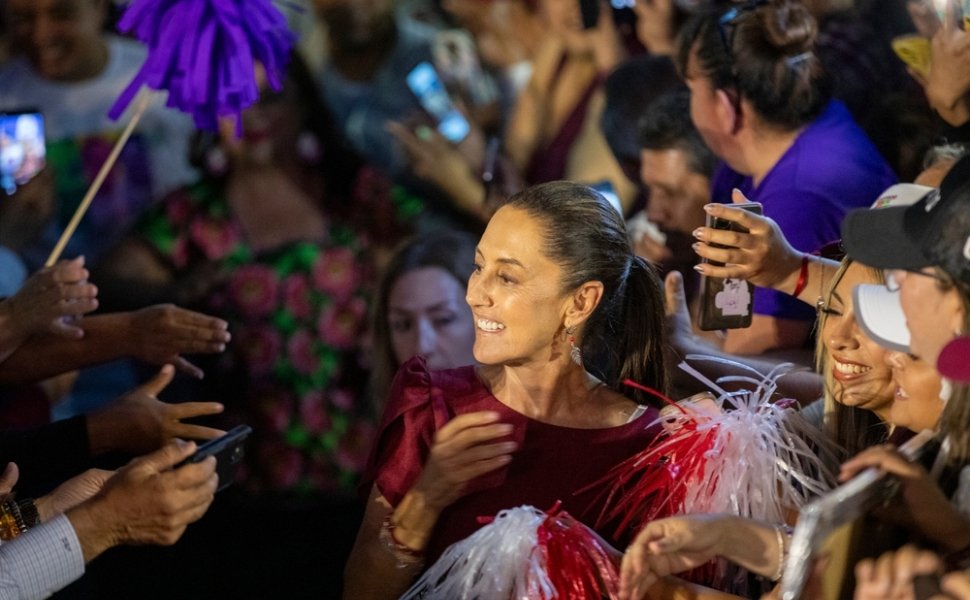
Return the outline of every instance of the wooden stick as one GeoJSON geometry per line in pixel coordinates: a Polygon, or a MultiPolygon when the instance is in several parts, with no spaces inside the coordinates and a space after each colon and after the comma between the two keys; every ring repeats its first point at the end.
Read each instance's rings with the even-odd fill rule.
{"type": "Polygon", "coordinates": [[[153,99],[151,92],[143,91],[136,105],[135,111],[95,178],[54,248],[46,261],[44,266],[49,267],[56,263],[68,242],[88,209],[91,203],[103,184],[108,174],[116,162],[122,150],[153,99]]]}

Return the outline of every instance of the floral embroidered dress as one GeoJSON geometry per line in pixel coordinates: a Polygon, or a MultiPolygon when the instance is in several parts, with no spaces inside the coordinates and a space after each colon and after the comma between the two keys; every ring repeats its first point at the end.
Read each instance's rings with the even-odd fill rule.
{"type": "Polygon", "coordinates": [[[229,321],[233,339],[215,371],[209,370],[205,378],[213,381],[231,421],[249,423],[254,429],[241,479],[252,491],[352,491],[365,464],[375,428],[363,396],[366,377],[359,350],[366,322],[369,270],[362,254],[366,241],[350,227],[331,223],[325,242],[297,242],[257,254],[245,242],[219,183],[203,182],[173,193],[143,222],[139,232],[181,278],[202,265],[217,265],[218,281],[200,308],[229,321]]]}

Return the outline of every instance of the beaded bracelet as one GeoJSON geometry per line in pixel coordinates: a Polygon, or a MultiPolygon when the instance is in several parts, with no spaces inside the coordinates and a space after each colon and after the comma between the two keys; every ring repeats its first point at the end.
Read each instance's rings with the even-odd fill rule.
{"type": "Polygon", "coordinates": [[[395,538],[394,533],[396,526],[392,521],[392,513],[389,513],[384,519],[379,534],[379,538],[382,544],[395,558],[397,568],[404,569],[409,567],[420,566],[424,564],[424,552],[420,550],[416,550],[400,542],[395,538]]]}
{"type": "Polygon", "coordinates": [[[6,494],[0,498],[0,540],[7,541],[14,539],[29,529],[35,522],[28,523],[24,518],[20,506],[15,500],[13,494],[6,494]]]}
{"type": "Polygon", "coordinates": [[[773,581],[778,581],[782,578],[790,547],[789,542],[792,531],[791,527],[786,525],[779,525],[775,527],[778,549],[778,564],[776,570],[770,578],[773,581]]]}

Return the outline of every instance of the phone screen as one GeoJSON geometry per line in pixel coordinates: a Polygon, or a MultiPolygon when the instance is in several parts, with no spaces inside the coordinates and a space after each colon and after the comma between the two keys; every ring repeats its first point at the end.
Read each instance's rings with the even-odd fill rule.
{"type": "Polygon", "coordinates": [[[455,107],[435,69],[431,63],[426,61],[418,64],[410,71],[407,77],[407,84],[419,101],[423,109],[431,115],[437,122],[437,129],[445,138],[454,143],[462,141],[468,134],[470,130],[469,124],[460,111],[455,107]]]}
{"type": "Polygon", "coordinates": [[[28,182],[45,167],[46,151],[43,115],[37,110],[23,110],[0,113],[0,185],[7,195],[12,195],[18,187],[28,182]]]}

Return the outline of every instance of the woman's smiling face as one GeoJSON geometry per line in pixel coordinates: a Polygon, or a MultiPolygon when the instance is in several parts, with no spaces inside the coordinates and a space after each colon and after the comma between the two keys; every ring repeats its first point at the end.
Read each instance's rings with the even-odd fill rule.
{"type": "Polygon", "coordinates": [[[859,284],[877,283],[878,281],[870,271],[858,263],[852,263],[845,271],[824,308],[825,317],[821,332],[826,355],[825,365],[833,381],[833,395],[839,403],[876,412],[883,420],[887,420],[894,393],[891,370],[886,362],[887,351],[865,335],[856,322],[852,300],[852,289],[859,284]]]}
{"type": "Polygon", "coordinates": [[[936,429],[945,403],[940,399],[941,379],[935,368],[925,361],[900,352],[890,352],[887,357],[888,363],[892,369],[895,392],[895,397],[890,413],[890,420],[894,425],[901,426],[916,432],[926,429],[936,429]]]}
{"type": "Polygon", "coordinates": [[[520,208],[507,206],[500,209],[492,218],[476,250],[475,268],[468,284],[466,299],[472,310],[476,325],[475,358],[482,364],[540,364],[554,360],[570,296],[561,291],[561,267],[543,253],[545,227],[539,220],[520,208]]]}

